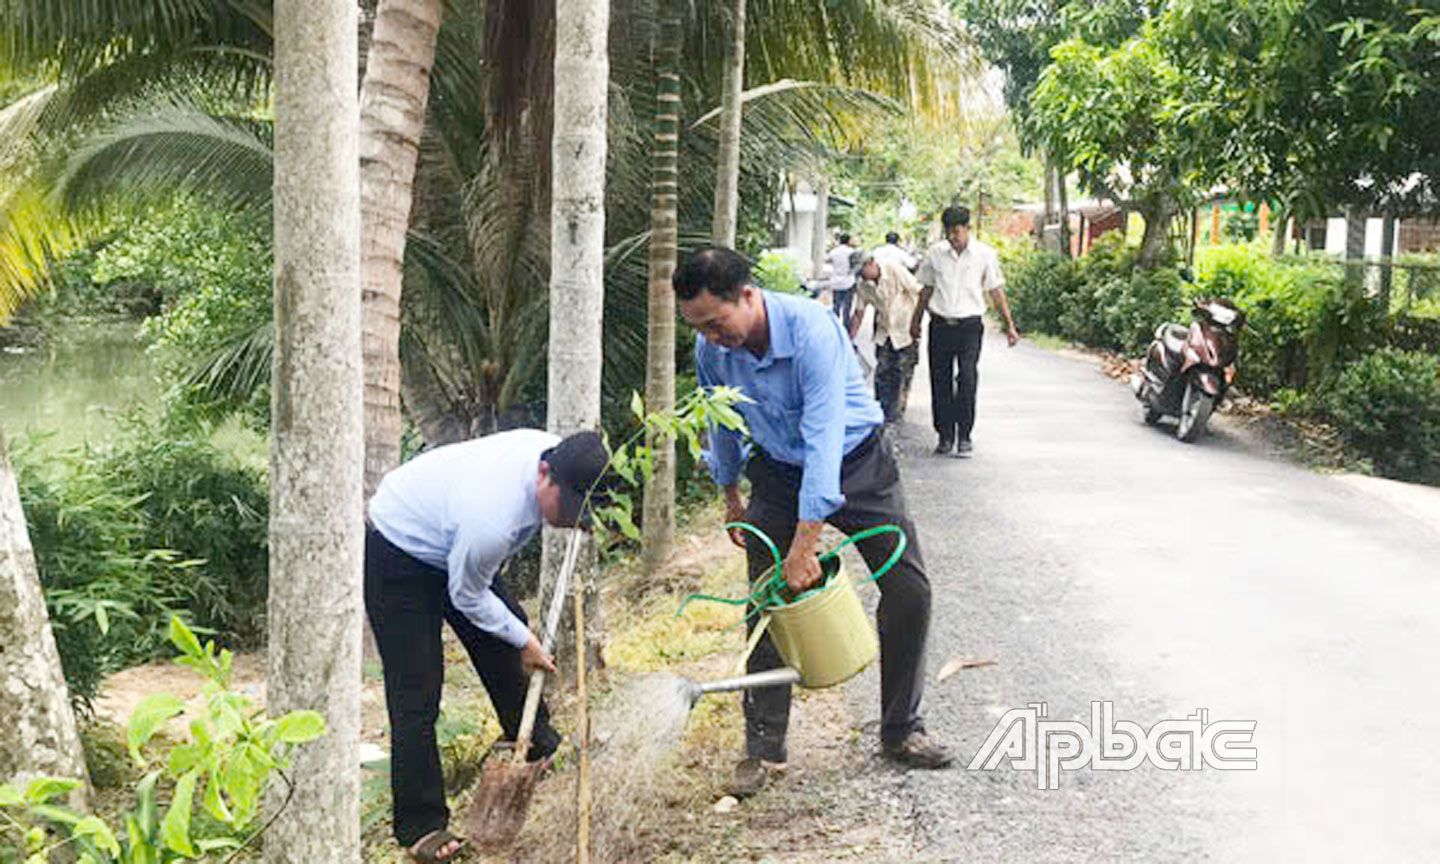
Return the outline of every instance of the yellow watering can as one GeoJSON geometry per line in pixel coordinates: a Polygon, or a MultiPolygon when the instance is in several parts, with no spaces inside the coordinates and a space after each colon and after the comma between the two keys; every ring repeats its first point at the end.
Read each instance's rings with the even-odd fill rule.
{"type": "Polygon", "coordinates": [[[773,672],[724,680],[725,686],[697,685],[696,694],[792,683],[795,676],[803,687],[814,689],[840,684],[862,671],[878,652],[878,639],[852,582],[842,567],[839,552],[846,546],[882,534],[891,533],[898,537],[895,548],[885,563],[859,585],[875,580],[886,574],[902,556],[909,541],[897,525],[878,526],[855,534],[820,556],[823,576],[820,584],[792,598],[783,577],[781,556],[773,541],[755,526],[737,522],[724,527],[742,529],[762,540],[776,562],[749,597],[740,600],[692,593],[676,612],[678,616],[693,599],[752,607],[749,615],[761,615],[737,667],[741,669],[767,629],[783,660],[794,674],[780,681],[773,672]]]}

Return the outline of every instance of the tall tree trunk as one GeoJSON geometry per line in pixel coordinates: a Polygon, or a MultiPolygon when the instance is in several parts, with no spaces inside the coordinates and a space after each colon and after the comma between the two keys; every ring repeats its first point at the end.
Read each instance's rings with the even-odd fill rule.
{"type": "MultiPolygon", "coordinates": [[[[88,780],[86,766],[54,636],[50,624],[15,477],[5,452],[4,439],[0,436],[0,782],[23,782],[42,776],[88,780]]],[[[72,803],[81,807],[89,792],[83,788],[72,795],[72,803]]]]}
{"type": "Polygon", "coordinates": [[[274,197],[275,345],[272,388],[268,697],[271,712],[312,709],[326,717],[328,734],[299,751],[292,767],[293,797],[265,836],[266,862],[360,862],[358,745],[360,718],[364,380],[361,360],[360,239],[359,115],[354,73],[357,64],[356,7],[353,0],[278,0],[275,6],[275,180],[274,197]]]}
{"type": "Polygon", "coordinates": [[[826,259],[828,235],[828,201],[829,193],[828,180],[822,173],[812,179],[811,183],[816,200],[812,230],[811,248],[814,278],[818,281],[823,275],[826,259]]]}
{"type": "MultiPolygon", "coordinates": [[[[555,8],[554,121],[552,137],[551,256],[548,367],[548,429],[562,435],[598,428],[600,422],[604,277],[605,203],[609,67],[608,54],[609,0],[558,0],[555,8]]],[[[595,555],[593,544],[587,543],[575,576],[577,589],[584,591],[592,634],[601,627],[594,577],[595,555]]],[[[542,584],[552,584],[564,554],[562,534],[546,529],[543,551],[542,584]]]]}
{"type": "Polygon", "coordinates": [[[1353,207],[1346,210],[1346,243],[1344,252],[1346,285],[1352,290],[1357,291],[1363,286],[1366,225],[1366,218],[1364,213],[1353,207]]]}
{"type": "Polygon", "coordinates": [[[1290,218],[1291,214],[1277,207],[1277,211],[1273,214],[1274,232],[1272,239],[1271,256],[1278,259],[1283,256],[1285,252],[1286,241],[1289,231],[1290,218]]]}
{"type": "Polygon", "coordinates": [[[1396,226],[1396,217],[1391,213],[1386,213],[1383,218],[1381,249],[1381,263],[1379,292],[1381,308],[1388,314],[1390,307],[1390,301],[1393,285],[1393,253],[1395,244],[1396,226]]]}
{"type": "Polygon", "coordinates": [[[1068,198],[1067,181],[1068,177],[1067,173],[1057,169],[1056,173],[1059,208],[1059,237],[1062,253],[1067,259],[1073,257],[1071,248],[1069,222],[1068,198]]]}
{"type": "Polygon", "coordinates": [[[733,0],[732,31],[726,50],[720,121],[720,134],[716,186],[712,224],[712,243],[717,246],[735,248],[738,216],[738,187],[742,122],[742,100],[745,57],[745,30],[746,0],[733,0]]]}
{"type": "MultiPolygon", "coordinates": [[[[649,254],[648,337],[645,404],[649,412],[671,411],[675,403],[675,301],[671,281],[678,255],[678,148],[681,96],[678,66],[682,35],[677,0],[662,0],[654,54],[656,65],[656,110],[652,170],[652,223],[649,254]]],[[[651,436],[647,443],[651,449],[653,470],[644,493],[642,533],[642,566],[648,575],[670,555],[674,537],[675,461],[674,441],[664,436],[651,436]]]]}
{"type": "Polygon", "coordinates": [[[1147,206],[1141,212],[1144,223],[1144,233],[1136,264],[1142,269],[1154,269],[1160,266],[1171,246],[1170,221],[1174,211],[1168,201],[1147,202],[1147,206]]]}
{"type": "Polygon", "coordinates": [[[377,8],[360,98],[361,250],[363,350],[365,382],[364,423],[364,493],[368,500],[384,474],[398,463],[401,436],[399,335],[405,244],[413,197],[413,184],[441,12],[441,0],[381,0],[377,8]]]}

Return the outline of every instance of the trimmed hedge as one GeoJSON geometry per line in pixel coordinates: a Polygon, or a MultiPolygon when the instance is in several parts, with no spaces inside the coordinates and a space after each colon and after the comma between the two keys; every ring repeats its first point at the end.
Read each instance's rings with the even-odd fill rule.
{"type": "Polygon", "coordinates": [[[1427,354],[1384,347],[1347,366],[1324,395],[1323,406],[1348,441],[1369,457],[1378,473],[1388,477],[1440,484],[1440,362],[1427,354]]]}

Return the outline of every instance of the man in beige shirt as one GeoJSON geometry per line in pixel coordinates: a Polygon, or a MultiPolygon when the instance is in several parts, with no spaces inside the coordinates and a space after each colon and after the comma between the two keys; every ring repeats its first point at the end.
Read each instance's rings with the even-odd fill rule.
{"type": "MultiPolygon", "coordinates": [[[[911,335],[910,327],[923,288],[900,260],[882,257],[873,253],[867,256],[860,270],[857,291],[861,301],[861,312],[867,304],[875,309],[873,338],[876,356],[875,392],[888,424],[902,420],[915,366],[918,361],[919,342],[911,335]]],[[[850,334],[854,340],[862,315],[856,314],[850,334]]]]}
{"type": "Polygon", "coordinates": [[[983,339],[983,315],[988,294],[1005,318],[1009,346],[1013,347],[1019,338],[1004,291],[1004,283],[995,249],[969,236],[969,209],[953,205],[941,214],[946,237],[928,250],[917,274],[923,289],[911,323],[911,337],[918,339],[924,312],[930,312],[928,355],[932,392],[932,413],[939,441],[935,454],[967,458],[972,454],[971,434],[974,423],[978,380],[977,365],[983,339]]]}

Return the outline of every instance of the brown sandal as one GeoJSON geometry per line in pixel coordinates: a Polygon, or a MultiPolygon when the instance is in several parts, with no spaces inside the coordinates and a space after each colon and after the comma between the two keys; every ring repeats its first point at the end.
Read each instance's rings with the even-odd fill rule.
{"type": "Polygon", "coordinates": [[[451,833],[446,829],[438,829],[427,834],[406,850],[413,860],[422,864],[436,864],[454,859],[467,847],[468,841],[451,833]],[[440,856],[440,851],[450,844],[459,844],[448,855],[440,856]]]}

